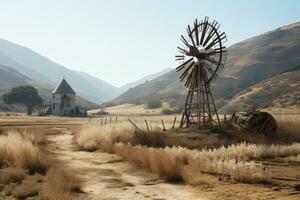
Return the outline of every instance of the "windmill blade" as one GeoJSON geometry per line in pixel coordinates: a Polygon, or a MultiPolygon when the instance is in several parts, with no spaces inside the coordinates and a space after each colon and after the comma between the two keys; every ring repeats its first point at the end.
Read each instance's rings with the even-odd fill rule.
{"type": "Polygon", "coordinates": [[[205,46],[205,50],[208,50],[209,49],[217,43],[222,41],[223,38],[224,40],[224,36],[226,39],[226,36],[224,32],[215,39],[206,47],[205,46]]]}
{"type": "Polygon", "coordinates": [[[180,52],[185,54],[186,52],[186,50],[182,48],[177,46],[177,48],[178,48],[180,52]]]}
{"type": "Polygon", "coordinates": [[[179,78],[182,82],[183,81],[185,77],[188,73],[191,68],[191,66],[192,68],[195,62],[194,61],[191,63],[190,64],[181,75],[179,78]]]}
{"type": "Polygon", "coordinates": [[[195,33],[196,41],[197,47],[199,44],[199,34],[198,27],[198,23],[197,18],[194,23],[194,27],[195,33]]]}
{"type": "Polygon", "coordinates": [[[219,53],[223,53],[227,52],[226,48],[227,47],[223,46],[215,49],[213,49],[215,50],[209,53],[206,54],[209,56],[214,55],[219,53]]]}
{"type": "Polygon", "coordinates": [[[194,75],[195,67],[194,67],[189,75],[185,84],[184,83],[185,87],[189,87],[190,84],[193,76],[194,75]]]}
{"type": "Polygon", "coordinates": [[[186,39],[185,39],[183,35],[181,35],[181,39],[184,44],[189,48],[190,46],[186,39]]]}
{"type": "Polygon", "coordinates": [[[211,26],[211,29],[208,35],[203,44],[203,46],[207,46],[206,45],[211,38],[215,35],[216,35],[217,31],[217,27],[218,25],[217,21],[214,20],[211,26]]]}
{"type": "Polygon", "coordinates": [[[205,17],[204,22],[204,26],[202,32],[200,43],[201,46],[203,43],[204,37],[206,33],[206,31],[208,24],[208,17],[205,17]]]}
{"type": "Polygon", "coordinates": [[[176,70],[177,72],[183,69],[187,63],[188,63],[194,59],[192,58],[189,59],[177,67],[176,70]]]}
{"type": "Polygon", "coordinates": [[[188,36],[189,36],[192,42],[194,47],[196,47],[196,45],[193,38],[192,33],[190,26],[191,25],[188,25],[187,32],[188,32],[188,36]]]}

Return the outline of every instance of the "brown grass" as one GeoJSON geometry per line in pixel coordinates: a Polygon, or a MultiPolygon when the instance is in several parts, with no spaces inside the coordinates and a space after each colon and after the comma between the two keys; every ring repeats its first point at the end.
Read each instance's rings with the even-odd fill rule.
{"type": "Polygon", "coordinates": [[[63,170],[58,167],[53,167],[52,160],[39,149],[38,145],[47,143],[44,137],[38,137],[38,133],[7,131],[6,135],[0,135],[0,184],[4,185],[3,191],[7,195],[11,195],[18,199],[25,199],[28,197],[35,197],[39,195],[43,200],[66,200],[78,198],[73,193],[79,191],[82,184],[82,180],[78,178],[76,174],[71,170],[65,169],[63,170]],[[41,174],[46,174],[46,179],[41,174]]]}
{"type": "Polygon", "coordinates": [[[14,197],[18,199],[24,199],[28,197],[37,196],[39,192],[40,188],[40,184],[38,182],[38,178],[35,176],[26,176],[26,177],[22,182],[20,185],[15,186],[11,192],[14,197]]]}
{"type": "Polygon", "coordinates": [[[282,118],[284,117],[277,117],[276,122],[277,120],[278,128],[278,135],[283,139],[296,142],[300,142],[300,118],[296,116],[289,116],[289,117],[282,118]]]}
{"type": "Polygon", "coordinates": [[[75,173],[71,170],[65,170],[58,168],[54,168],[53,166],[47,173],[46,177],[46,181],[43,187],[42,192],[42,196],[44,200],[65,200],[74,199],[74,195],[71,193],[76,192],[80,192],[83,184],[83,180],[74,175],[75,173]]]}
{"type": "MultiPolygon", "coordinates": [[[[77,134],[76,139],[78,146],[85,147],[85,141],[88,145],[92,140],[93,144],[93,148],[105,151],[109,148],[109,152],[115,152],[126,160],[132,163],[139,168],[147,169],[169,180],[184,180],[191,183],[200,182],[200,178],[196,181],[191,179],[187,171],[192,169],[193,174],[200,174],[199,177],[200,177],[205,173],[211,173],[219,175],[225,175],[231,177],[232,179],[244,182],[261,182],[267,180],[267,175],[262,165],[247,161],[253,158],[258,158],[263,155],[268,146],[249,145],[245,143],[230,146],[227,148],[223,147],[212,150],[201,150],[203,151],[190,150],[180,147],[152,148],[147,145],[141,146],[136,141],[136,133],[134,129],[119,128],[119,129],[106,127],[105,129],[89,128],[85,130],[84,129],[77,134]],[[122,130],[124,133],[126,140],[122,140],[122,130]],[[123,141],[123,144],[118,143],[123,141]]],[[[297,153],[298,146],[295,144],[294,146],[283,148],[280,146],[271,147],[272,150],[267,151],[270,155],[274,150],[274,155],[278,155],[278,152],[282,152],[282,155],[287,155],[297,153]]]]}
{"type": "Polygon", "coordinates": [[[24,169],[28,169],[32,173],[36,172],[41,173],[45,173],[50,166],[50,162],[48,158],[38,150],[37,146],[36,146],[29,140],[23,137],[18,133],[13,131],[9,131],[6,135],[0,135],[0,166],[4,167],[7,166],[19,167],[24,169]]]}
{"type": "Polygon", "coordinates": [[[172,181],[177,180],[183,180],[189,183],[195,184],[196,182],[200,183],[201,177],[205,174],[225,175],[236,181],[255,183],[267,181],[268,179],[267,173],[263,169],[263,165],[252,162],[237,161],[233,159],[224,161],[215,159],[211,160],[208,158],[203,156],[200,152],[178,147],[168,148],[151,148],[139,146],[135,146],[120,144],[115,145],[115,151],[126,160],[132,163],[139,168],[147,169],[161,176],[162,177],[172,181]],[[193,174],[193,179],[187,174],[193,174]],[[197,177],[198,181],[195,180],[197,177]]]}
{"type": "Polygon", "coordinates": [[[9,167],[0,170],[0,184],[18,183],[22,183],[20,182],[25,178],[26,174],[26,170],[25,170],[21,168],[17,168],[9,167]]]}

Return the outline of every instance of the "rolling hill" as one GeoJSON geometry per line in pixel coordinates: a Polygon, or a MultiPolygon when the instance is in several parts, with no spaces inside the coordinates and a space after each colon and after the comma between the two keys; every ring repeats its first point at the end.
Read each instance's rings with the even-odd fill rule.
{"type": "Polygon", "coordinates": [[[228,103],[220,109],[221,112],[230,113],[243,110],[248,110],[252,107],[260,108],[273,107],[278,107],[282,108],[300,106],[300,65],[299,70],[283,73],[255,84],[248,88],[240,92],[230,99],[228,103]]]}
{"type": "Polygon", "coordinates": [[[68,81],[77,92],[78,94],[95,103],[100,103],[111,99],[119,94],[119,89],[101,80],[86,74],[76,72],[58,64],[43,56],[42,56],[28,48],[10,42],[2,39],[0,39],[0,64],[10,67],[18,71],[24,75],[30,78],[39,82],[48,84],[54,87],[60,82],[64,75],[68,81]]]}
{"type": "MultiPolygon", "coordinates": [[[[24,107],[20,106],[12,105],[8,105],[3,102],[2,98],[2,94],[8,91],[13,87],[24,85],[29,85],[33,86],[37,88],[39,93],[43,99],[45,104],[49,104],[50,102],[52,92],[54,88],[50,85],[38,82],[22,74],[14,69],[1,65],[0,66],[0,111],[24,111],[24,107]]],[[[76,97],[77,105],[87,109],[92,109],[97,107],[97,105],[86,100],[78,96],[76,97]]]]}
{"type": "MultiPolygon", "coordinates": [[[[300,61],[300,22],[298,22],[257,36],[238,43],[233,45],[228,48],[228,56],[226,65],[223,71],[219,74],[219,78],[212,83],[212,90],[218,106],[221,107],[235,95],[240,92],[257,83],[270,78],[281,74],[285,72],[298,69],[300,61]]],[[[151,99],[158,99],[180,104],[185,97],[185,94],[178,80],[178,76],[174,70],[151,81],[139,85],[131,89],[114,99],[115,102],[119,103],[123,103],[127,102],[136,103],[142,102],[151,99]]],[[[261,105],[267,106],[265,103],[261,105]]]]}

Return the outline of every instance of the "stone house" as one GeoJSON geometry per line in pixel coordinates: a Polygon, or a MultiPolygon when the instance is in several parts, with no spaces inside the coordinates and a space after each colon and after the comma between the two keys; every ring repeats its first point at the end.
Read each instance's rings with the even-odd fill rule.
{"type": "Polygon", "coordinates": [[[70,115],[75,112],[74,111],[76,107],[76,93],[66,81],[64,78],[63,78],[59,85],[58,85],[52,93],[52,106],[51,104],[52,114],[55,115],[62,116],[66,116],[70,115]]]}

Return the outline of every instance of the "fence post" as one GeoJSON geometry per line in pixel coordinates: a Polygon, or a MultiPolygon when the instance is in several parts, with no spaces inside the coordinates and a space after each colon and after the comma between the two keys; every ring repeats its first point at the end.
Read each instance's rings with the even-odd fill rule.
{"type": "Polygon", "coordinates": [[[148,132],[150,133],[150,129],[148,125],[148,124],[146,119],[145,122],[148,132]]]}
{"type": "Polygon", "coordinates": [[[175,128],[175,125],[177,117],[175,115],[174,121],[172,127],[173,128],[175,128]]]}
{"type": "Polygon", "coordinates": [[[163,127],[163,131],[167,131],[166,130],[163,119],[161,119],[161,120],[163,127]]]}

